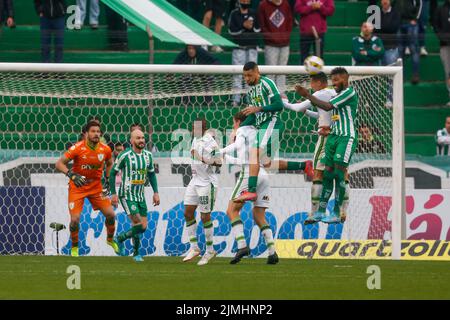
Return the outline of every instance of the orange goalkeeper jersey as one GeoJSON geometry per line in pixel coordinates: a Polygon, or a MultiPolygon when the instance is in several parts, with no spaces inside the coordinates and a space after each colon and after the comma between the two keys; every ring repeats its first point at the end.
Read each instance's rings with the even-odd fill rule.
{"type": "Polygon", "coordinates": [[[111,158],[112,152],[109,146],[100,142],[97,145],[95,149],[93,149],[87,145],[86,140],[83,140],[68,149],[65,153],[66,158],[73,160],[73,164],[72,171],[86,177],[88,183],[84,186],[77,188],[72,181],[69,182],[70,190],[78,192],[94,192],[102,189],[101,178],[103,173],[105,162],[111,158]]]}

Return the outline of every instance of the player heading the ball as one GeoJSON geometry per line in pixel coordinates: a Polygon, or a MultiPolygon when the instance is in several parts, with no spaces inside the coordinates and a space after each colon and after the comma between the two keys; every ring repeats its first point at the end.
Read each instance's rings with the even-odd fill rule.
{"type": "Polygon", "coordinates": [[[281,137],[284,127],[278,115],[279,111],[283,110],[283,102],[279,91],[274,81],[267,77],[261,75],[258,66],[255,62],[247,62],[243,68],[243,78],[250,88],[247,94],[247,98],[249,101],[249,106],[242,110],[243,114],[248,117],[241,126],[250,124],[255,126],[258,131],[255,141],[250,150],[250,160],[248,186],[248,190],[244,191],[232,201],[238,202],[253,201],[257,200],[257,192],[256,194],[258,176],[261,162],[263,165],[272,154],[272,141],[279,140],[273,137],[276,136],[281,137]]]}
{"type": "Polygon", "coordinates": [[[321,221],[325,223],[335,223],[344,222],[347,214],[342,208],[346,192],[346,185],[345,178],[349,164],[357,146],[357,130],[356,125],[357,117],[358,95],[352,86],[349,85],[349,75],[346,69],[338,66],[331,71],[331,80],[337,96],[328,101],[324,101],[311,94],[307,89],[299,85],[296,86],[297,93],[306,98],[313,104],[321,109],[332,112],[331,117],[331,131],[327,139],[325,146],[325,154],[321,161],[325,166],[323,177],[323,187],[320,199],[318,211],[314,213],[313,217],[315,221],[321,221]],[[333,191],[333,183],[336,179],[336,200],[333,212],[330,216],[325,217],[325,213],[329,199],[333,191]]]}

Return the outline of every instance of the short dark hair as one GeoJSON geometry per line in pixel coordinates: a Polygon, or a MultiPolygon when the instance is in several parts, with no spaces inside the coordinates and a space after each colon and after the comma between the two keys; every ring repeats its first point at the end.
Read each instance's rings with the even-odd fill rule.
{"type": "Polygon", "coordinates": [[[133,123],[130,127],[130,134],[133,131],[137,128],[139,128],[142,132],[143,130],[143,128],[141,124],[137,123],[133,123]]]}
{"type": "Polygon", "coordinates": [[[244,71],[247,71],[256,69],[258,66],[256,62],[250,61],[246,63],[245,64],[243,68],[244,71]]]}
{"type": "Polygon", "coordinates": [[[82,131],[82,133],[86,133],[91,129],[89,128],[95,127],[99,127],[101,132],[103,133],[101,129],[101,125],[99,121],[97,120],[90,120],[85,126],[82,131]]]}
{"type": "Polygon", "coordinates": [[[338,67],[334,68],[331,72],[331,75],[348,75],[348,74],[347,70],[343,67],[338,67]]]}
{"type": "Polygon", "coordinates": [[[320,73],[314,74],[310,76],[311,80],[319,81],[323,83],[327,83],[328,81],[327,75],[323,72],[318,72],[320,73]]]}
{"type": "Polygon", "coordinates": [[[121,142],[118,142],[114,143],[114,148],[118,147],[119,146],[123,146],[125,145],[121,142]]]}
{"type": "Polygon", "coordinates": [[[247,117],[242,111],[240,111],[236,113],[233,116],[233,117],[235,120],[243,122],[247,117]]]}

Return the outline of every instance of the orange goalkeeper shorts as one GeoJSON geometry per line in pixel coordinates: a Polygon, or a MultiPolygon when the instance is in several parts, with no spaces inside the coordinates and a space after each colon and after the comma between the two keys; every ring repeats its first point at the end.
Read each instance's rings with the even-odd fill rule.
{"type": "Polygon", "coordinates": [[[69,211],[70,215],[76,215],[81,213],[83,209],[84,201],[87,198],[91,204],[94,210],[99,210],[103,212],[111,207],[111,201],[109,197],[105,197],[101,189],[94,190],[88,193],[81,192],[77,192],[69,189],[68,203],[69,211]]]}

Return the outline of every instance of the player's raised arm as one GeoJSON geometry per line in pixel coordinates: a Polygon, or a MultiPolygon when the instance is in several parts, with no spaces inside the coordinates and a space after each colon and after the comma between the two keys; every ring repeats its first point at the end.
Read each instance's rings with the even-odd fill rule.
{"type": "Polygon", "coordinates": [[[307,109],[308,109],[313,106],[312,105],[310,101],[308,100],[303,101],[299,103],[291,103],[286,99],[282,99],[284,107],[293,111],[297,112],[301,112],[305,113],[307,109]]]}
{"type": "Polygon", "coordinates": [[[308,89],[300,85],[296,85],[296,92],[303,97],[309,100],[312,104],[321,109],[328,111],[332,110],[334,107],[330,102],[324,101],[319,99],[311,94],[308,89]]]}

